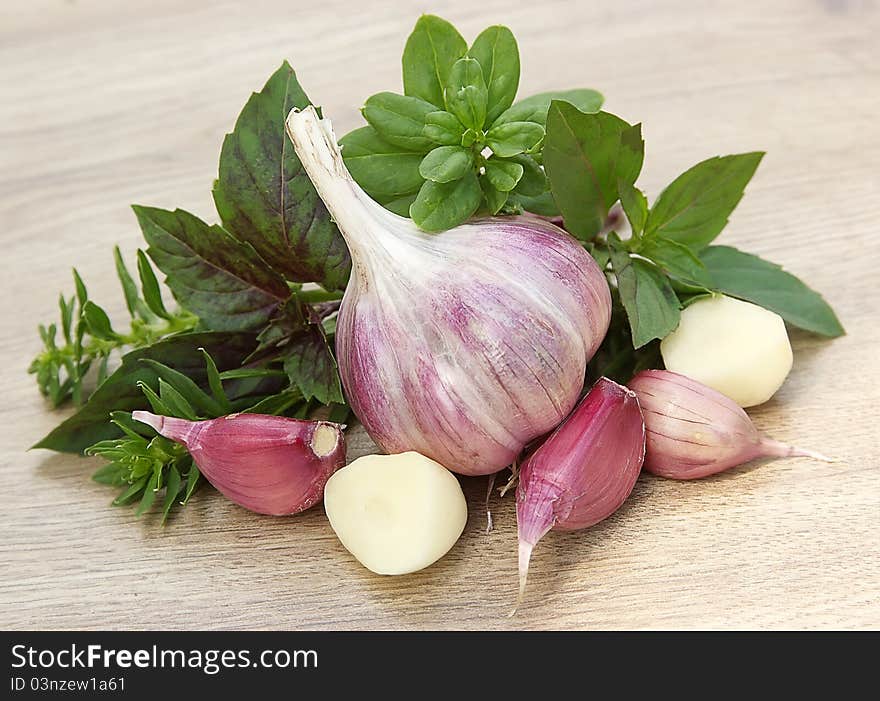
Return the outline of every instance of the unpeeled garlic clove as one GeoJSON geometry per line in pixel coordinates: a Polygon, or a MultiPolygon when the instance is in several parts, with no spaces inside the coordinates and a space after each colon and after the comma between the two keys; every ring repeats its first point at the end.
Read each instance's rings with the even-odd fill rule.
{"type": "Polygon", "coordinates": [[[194,421],[157,415],[143,411],[134,411],[132,418],[149,425],[161,435],[185,445],[199,469],[212,485],[233,502],[258,513],[273,515],[288,515],[298,513],[310,507],[322,498],[324,486],[329,476],[345,463],[345,444],[341,425],[323,421],[307,421],[276,416],[252,414],[235,414],[212,420],[194,421]]]}
{"type": "Polygon", "coordinates": [[[768,438],[759,432],[743,409],[729,397],[691,378],[666,370],[647,370],[637,374],[627,385],[638,395],[647,431],[645,468],[648,472],[672,479],[687,480],[711,475],[760,457],[779,457],[806,456],[828,461],[820,454],[796,448],[768,438]]]}
{"type": "Polygon", "coordinates": [[[566,420],[526,460],[519,469],[516,503],[519,551],[520,598],[524,593],[532,549],[549,530],[575,530],[589,527],[610,516],[625,502],[636,482],[645,456],[645,428],[635,393],[604,377],[599,379],[566,420]]]}

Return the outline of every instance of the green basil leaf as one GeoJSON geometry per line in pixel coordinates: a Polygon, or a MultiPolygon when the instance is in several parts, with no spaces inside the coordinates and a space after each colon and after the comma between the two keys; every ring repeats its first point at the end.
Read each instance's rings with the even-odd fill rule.
{"type": "MultiPolygon", "coordinates": [[[[524,170],[523,166],[518,163],[495,157],[487,160],[485,168],[485,177],[492,184],[494,188],[501,192],[509,192],[514,189],[522,177],[524,170]]],[[[493,214],[498,211],[499,207],[493,214]]]]}
{"type": "Polygon", "coordinates": [[[789,323],[800,328],[829,337],[837,337],[845,334],[845,330],[830,305],[818,294],[793,275],[785,271],[778,265],[728,246],[711,246],[700,252],[700,258],[707,268],[717,291],[760,305],[780,315],[789,323]]]}
{"type": "Polygon", "coordinates": [[[445,111],[436,111],[430,113],[425,116],[425,125],[423,129],[423,135],[439,145],[460,145],[464,131],[464,127],[455,115],[445,111]]]}
{"type": "Polygon", "coordinates": [[[631,227],[633,236],[637,236],[641,234],[644,229],[645,223],[647,219],[648,210],[647,197],[633,184],[624,180],[618,182],[618,192],[620,201],[631,227]]]}
{"type": "Polygon", "coordinates": [[[78,411],[58,426],[33,447],[78,454],[92,444],[121,435],[121,430],[107,419],[111,411],[130,411],[148,408],[148,402],[138,386],[139,382],[154,383],[158,380],[154,369],[140,362],[144,358],[152,359],[176,370],[199,384],[205,380],[205,363],[199,348],[206,348],[222,370],[240,366],[243,360],[256,348],[257,342],[254,333],[209,332],[184,334],[167,338],[148,347],[133,351],[123,356],[121,365],[95,391],[78,411]]]}
{"type": "Polygon", "coordinates": [[[662,339],[677,327],[680,319],[680,304],[666,276],[651,263],[637,258],[631,258],[627,252],[616,250],[611,252],[611,265],[617,277],[619,294],[630,324],[633,347],[637,349],[645,345],[655,338],[662,339]]]}
{"type": "Polygon", "coordinates": [[[523,174],[516,186],[514,190],[517,193],[529,197],[536,197],[548,191],[548,184],[546,176],[543,170],[531,156],[524,154],[519,154],[507,159],[519,164],[523,167],[523,174]]]}
{"type": "MultiPolygon", "coordinates": [[[[400,216],[410,218],[410,208],[417,196],[418,190],[414,192],[385,200],[378,201],[387,209],[400,216]]],[[[425,181],[420,179],[420,184],[425,181]]]]}
{"type": "Polygon", "coordinates": [[[401,95],[390,92],[380,92],[368,98],[362,111],[367,122],[388,142],[407,150],[419,153],[425,153],[433,147],[433,142],[423,135],[426,115],[438,110],[435,106],[416,97],[401,95]]]}
{"type": "Polygon", "coordinates": [[[551,192],[547,191],[537,196],[531,196],[515,194],[515,200],[524,210],[541,216],[550,217],[557,217],[561,215],[559,208],[554,199],[551,192]]]}
{"type": "Polygon", "coordinates": [[[482,199],[482,191],[475,172],[470,171],[459,180],[447,183],[436,183],[428,180],[424,183],[410,209],[410,214],[415,223],[422,229],[433,232],[446,230],[460,224],[474,214],[482,199]]]}
{"type": "Polygon", "coordinates": [[[532,122],[523,121],[521,122],[511,122],[494,126],[486,133],[486,143],[495,155],[503,157],[508,157],[531,151],[537,148],[544,137],[544,128],[532,122]]]}
{"type": "Polygon", "coordinates": [[[696,288],[694,291],[711,291],[713,283],[707,268],[690,248],[676,241],[658,237],[643,240],[638,249],[639,254],[651,260],[673,278],[696,288]]]}
{"type": "MultiPolygon", "coordinates": [[[[114,258],[117,276],[123,289],[124,296],[129,313],[132,318],[137,317],[144,318],[145,309],[143,302],[140,298],[137,287],[125,264],[118,246],[114,246],[114,258]]],[[[149,317],[149,313],[145,316],[149,317]]]]}
{"type": "Polygon", "coordinates": [[[323,404],[344,402],[337,364],[320,324],[310,324],[303,332],[294,336],[286,347],[286,355],[284,359],[284,369],[290,379],[291,384],[300,390],[303,398],[307,400],[313,397],[323,404]]]}
{"type": "Polygon", "coordinates": [[[489,27],[476,38],[467,54],[477,60],[482,68],[484,79],[488,92],[488,106],[485,123],[492,124],[497,117],[512,105],[518,88],[520,76],[520,60],[517,42],[509,28],[498,25],[489,27]]]}
{"type": "Polygon", "coordinates": [[[574,89],[565,91],[552,91],[533,95],[517,102],[504,112],[495,120],[494,125],[522,121],[529,121],[545,126],[548,112],[551,102],[555,100],[567,102],[573,105],[582,112],[599,112],[605,98],[598,92],[590,89],[574,89]]]}
{"type": "Polygon", "coordinates": [[[634,183],[641,169],[644,153],[644,143],[641,138],[640,125],[631,126],[618,117],[607,112],[583,113],[568,102],[553,101],[548,113],[546,138],[544,144],[544,167],[549,178],[554,199],[561,210],[568,230],[581,240],[589,240],[601,231],[611,206],[618,198],[619,183],[634,183]]]}
{"type": "Polygon", "coordinates": [[[488,103],[488,92],[480,64],[475,58],[463,57],[453,64],[446,89],[445,96],[445,104],[448,111],[456,116],[464,126],[477,130],[481,129],[485,123],[488,103]]]}
{"type": "Polygon", "coordinates": [[[138,271],[142,290],[145,302],[148,307],[155,315],[165,319],[170,319],[171,317],[164,304],[159,284],[155,274],[147,256],[143,250],[137,249],[137,259],[138,271]]]}
{"type": "Polygon", "coordinates": [[[270,268],[249,243],[238,241],[218,225],[211,226],[184,210],[170,211],[135,205],[134,210],[149,248],[149,255],[166,276],[166,283],[183,306],[194,313],[213,330],[233,331],[254,329],[266,324],[281,304],[289,298],[290,291],[283,277],[270,268]]]}
{"type": "Polygon", "coordinates": [[[415,191],[421,186],[423,179],[419,172],[419,164],[423,156],[421,154],[405,150],[383,139],[373,127],[365,126],[346,134],[340,141],[344,161],[353,178],[372,197],[378,199],[397,196],[415,191]]]}
{"type": "Polygon", "coordinates": [[[493,215],[497,214],[507,202],[510,192],[501,190],[494,186],[487,176],[479,177],[480,184],[486,204],[489,213],[493,215]]]}
{"type": "Polygon", "coordinates": [[[83,305],[83,318],[90,334],[96,338],[107,340],[115,340],[120,336],[113,330],[110,320],[105,310],[90,300],[83,305]]]}
{"type": "Polygon", "coordinates": [[[165,494],[163,503],[161,523],[165,524],[171,509],[176,501],[181,489],[181,477],[179,472],[173,464],[168,472],[165,494]]]}
{"type": "Polygon", "coordinates": [[[252,95],[238,117],[233,131],[224,138],[219,165],[219,176],[213,191],[215,203],[225,229],[239,240],[251,244],[258,253],[288,279],[297,282],[313,281],[330,290],[344,289],[350,273],[350,258],[344,241],[304,170],[285,131],[285,120],[293,107],[304,108],[310,103],[286,61],[268,81],[261,91],[252,95]]]}
{"type": "Polygon", "coordinates": [[[452,24],[434,15],[423,15],[418,20],[406,43],[402,60],[404,91],[406,95],[421,98],[441,108],[444,104],[444,95],[450,69],[457,59],[465,55],[467,48],[466,42],[452,24]]]}
{"type": "Polygon", "coordinates": [[[756,170],[763,156],[763,151],[711,158],[695,165],[677,178],[660,194],[649,213],[645,229],[647,236],[657,234],[698,249],[707,245],[719,234],[726,224],[731,213],[742,197],[744,189],[756,170]]]}
{"type": "Polygon", "coordinates": [[[425,179],[440,183],[444,183],[459,179],[473,167],[473,154],[471,150],[458,146],[440,146],[429,152],[422,161],[419,167],[420,175],[425,179]]]}

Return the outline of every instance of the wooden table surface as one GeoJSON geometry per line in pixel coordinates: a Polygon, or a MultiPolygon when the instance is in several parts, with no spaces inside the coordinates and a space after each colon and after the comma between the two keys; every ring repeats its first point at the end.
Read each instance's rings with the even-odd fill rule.
{"type": "MultiPolygon", "coordinates": [[[[4,628],[389,628],[859,628],[880,626],[878,419],[878,315],[880,188],[879,6],[870,0],[755,0],[732,2],[408,1],[347,2],[160,0],[33,0],[0,4],[0,272],[5,310],[0,357],[3,397],[0,413],[0,625],[4,628]],[[130,255],[142,241],[129,203],[184,208],[215,221],[210,193],[221,142],[248,96],[287,57],[308,92],[343,132],[359,123],[358,107],[374,91],[400,88],[399,55],[412,24],[423,10],[452,19],[469,40],[488,24],[507,23],[519,39],[523,63],[521,94],[583,85],[604,91],[607,109],[644,125],[648,157],[640,183],[651,196],[687,166],[712,155],[762,149],[769,152],[721,240],[780,262],[821,291],[838,311],[849,335],[833,342],[794,332],[795,367],[775,399],[751,413],[759,426],[777,438],[837,456],[835,465],[801,459],[747,466],[701,482],[677,483],[643,475],[628,503],[613,517],[586,532],[549,535],[536,550],[526,599],[516,618],[506,618],[515,596],[516,554],[513,499],[493,500],[496,529],[486,536],[480,506],[486,480],[466,480],[471,516],[463,538],[441,562],[415,575],[384,579],[363,569],[340,547],[320,508],[286,520],[252,515],[205,489],[168,527],[109,505],[113,493],[88,479],[98,461],[26,449],[67,414],[48,408],[25,369],[39,349],[36,324],[57,318],[57,293],[71,290],[70,266],[77,265],[95,298],[121,319],[124,311],[112,264],[113,243],[130,255]]],[[[354,439],[356,453],[370,449],[363,435],[354,439]]]]}

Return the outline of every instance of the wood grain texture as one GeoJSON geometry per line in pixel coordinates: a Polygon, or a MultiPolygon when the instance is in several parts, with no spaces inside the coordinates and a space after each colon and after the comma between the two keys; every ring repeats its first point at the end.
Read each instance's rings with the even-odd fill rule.
{"type": "MultiPolygon", "coordinates": [[[[880,521],[878,315],[880,184],[878,5],[870,0],[694,2],[461,0],[348,2],[160,0],[34,0],[0,5],[0,273],[5,297],[0,359],[4,397],[0,411],[0,563],[0,626],[7,628],[480,628],[875,628],[880,626],[880,521]],[[46,407],[25,369],[39,347],[35,324],[56,317],[57,291],[70,289],[69,267],[77,265],[95,297],[121,318],[124,310],[112,267],[111,246],[118,242],[129,255],[141,241],[129,203],[185,208],[214,221],[210,190],[222,139],[249,94],[287,57],[307,90],[343,132],[359,123],[358,107],[374,91],[400,88],[399,53],[416,16],[425,9],[449,17],[469,39],[490,23],[506,22],[519,38],[524,68],[521,93],[588,85],[606,93],[608,110],[644,124],[648,158],[640,184],[652,196],[684,168],[710,155],[761,149],[769,152],[721,240],[776,260],[823,292],[839,312],[849,335],[833,342],[794,332],[796,367],[774,400],[751,412],[759,426],[778,438],[839,457],[835,465],[795,459],[748,466],[702,482],[678,483],[644,476],[621,512],[587,532],[549,535],[536,550],[526,599],[515,619],[506,618],[515,594],[515,528],[512,499],[493,499],[496,530],[485,536],[481,506],[485,480],[464,481],[472,512],[464,535],[448,556],[426,571],[397,579],[372,576],[341,549],[320,508],[289,520],[255,516],[205,491],[167,527],[109,506],[112,493],[87,479],[96,462],[26,449],[64,416],[46,407]]],[[[362,434],[353,438],[355,455],[371,448],[362,434]]]]}

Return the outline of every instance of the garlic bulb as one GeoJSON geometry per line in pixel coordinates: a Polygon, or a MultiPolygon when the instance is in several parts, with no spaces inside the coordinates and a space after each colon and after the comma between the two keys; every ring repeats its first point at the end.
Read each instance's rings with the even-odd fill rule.
{"type": "Polygon", "coordinates": [[[462,474],[490,474],[510,464],[528,442],[554,428],[572,409],[582,389],[585,367],[605,335],[610,319],[610,294],[602,272],[580,244],[556,226],[533,217],[482,218],[438,234],[425,234],[410,220],[387,211],[362,191],[347,172],[329,122],[310,108],[290,113],[286,126],[302,164],[346,240],[353,259],[353,271],[340,310],[336,334],[337,354],[343,385],[352,408],[375,442],[387,452],[417,451],[462,474]]]}

